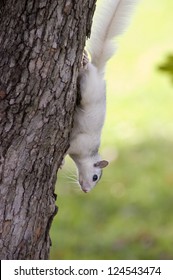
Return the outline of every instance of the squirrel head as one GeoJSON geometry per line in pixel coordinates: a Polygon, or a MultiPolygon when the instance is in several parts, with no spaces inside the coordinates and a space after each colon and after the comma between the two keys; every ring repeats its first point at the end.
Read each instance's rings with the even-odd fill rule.
{"type": "Polygon", "coordinates": [[[82,162],[77,166],[78,168],[78,181],[81,188],[85,193],[89,192],[98,182],[100,179],[102,175],[102,169],[106,167],[108,165],[108,161],[104,160],[95,161],[93,157],[92,161],[91,159],[89,159],[86,161],[82,162]]]}

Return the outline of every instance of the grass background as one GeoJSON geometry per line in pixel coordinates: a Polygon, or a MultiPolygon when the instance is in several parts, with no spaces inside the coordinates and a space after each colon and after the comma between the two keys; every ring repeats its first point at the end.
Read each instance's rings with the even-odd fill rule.
{"type": "Polygon", "coordinates": [[[172,17],[173,5],[173,0],[142,0],[136,9],[135,14],[127,31],[119,40],[119,48],[117,53],[108,65],[106,77],[107,83],[107,116],[103,132],[101,150],[101,155],[110,161],[109,167],[105,170],[101,181],[93,191],[87,194],[82,193],[79,188],[68,177],[75,173],[75,168],[72,162],[68,159],[63,170],[59,172],[56,191],[58,195],[57,203],[59,208],[59,214],[55,217],[51,231],[51,236],[53,244],[50,259],[173,259],[173,224],[172,220],[173,204],[173,102],[173,87],[168,76],[158,71],[158,67],[169,53],[173,52],[173,21],[172,17]]]}

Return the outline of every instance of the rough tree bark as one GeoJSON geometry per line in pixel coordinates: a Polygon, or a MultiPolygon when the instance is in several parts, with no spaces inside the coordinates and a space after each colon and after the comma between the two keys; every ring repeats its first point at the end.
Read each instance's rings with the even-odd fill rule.
{"type": "Polygon", "coordinates": [[[0,0],[0,135],[0,259],[47,259],[49,255],[50,244],[49,231],[52,220],[56,212],[54,189],[57,171],[69,143],[69,137],[77,93],[76,82],[86,36],[89,34],[96,0],[0,0]]]}

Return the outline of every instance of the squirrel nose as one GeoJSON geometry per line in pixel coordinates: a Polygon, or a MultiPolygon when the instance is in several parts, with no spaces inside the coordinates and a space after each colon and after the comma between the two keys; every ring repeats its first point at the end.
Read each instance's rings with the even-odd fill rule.
{"type": "Polygon", "coordinates": [[[90,191],[86,189],[82,189],[82,191],[86,193],[90,191]]]}

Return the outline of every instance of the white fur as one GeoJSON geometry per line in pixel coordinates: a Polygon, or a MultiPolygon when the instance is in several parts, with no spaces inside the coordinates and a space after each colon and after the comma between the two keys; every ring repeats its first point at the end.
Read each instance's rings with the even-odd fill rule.
{"type": "MultiPolygon", "coordinates": [[[[130,4],[134,3],[134,0],[105,0],[101,9],[96,10],[96,18],[93,25],[91,38],[89,42],[89,49],[91,56],[91,64],[90,62],[81,70],[79,78],[80,80],[80,85],[81,101],[80,105],[76,107],[74,118],[74,123],[71,135],[70,146],[68,153],[76,164],[78,171],[78,180],[81,187],[84,192],[90,191],[96,184],[99,180],[102,172],[101,169],[105,167],[109,163],[106,161],[102,161],[98,152],[100,144],[101,133],[105,117],[106,106],[104,70],[107,60],[113,55],[114,45],[112,39],[123,31],[124,24],[127,18],[127,12],[132,9],[130,4]],[[93,181],[93,176],[98,175],[98,180],[93,181]]],[[[83,61],[86,65],[86,56],[83,61]]]]}
{"type": "Polygon", "coordinates": [[[100,139],[101,131],[103,126],[105,115],[105,108],[106,110],[105,101],[105,83],[102,76],[99,75],[96,68],[90,63],[88,63],[88,69],[83,72],[80,78],[80,89],[82,97],[80,105],[76,107],[74,118],[74,126],[71,135],[70,154],[75,154],[85,156],[85,157],[93,151],[93,147],[100,146],[100,139]]]}

